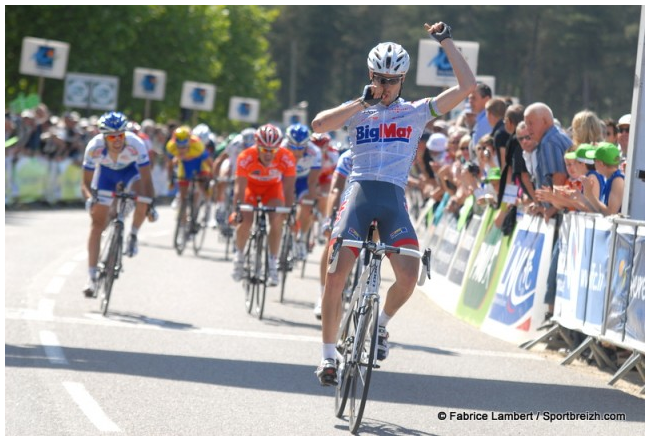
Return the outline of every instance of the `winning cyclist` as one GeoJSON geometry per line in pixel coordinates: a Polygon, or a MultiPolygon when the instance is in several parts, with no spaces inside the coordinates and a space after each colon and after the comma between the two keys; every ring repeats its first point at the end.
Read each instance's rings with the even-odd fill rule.
{"type": "MultiPolygon", "coordinates": [[[[363,240],[372,220],[377,219],[381,241],[390,245],[418,249],[418,239],[409,217],[404,189],[422,132],[429,121],[450,111],[473,91],[476,83],[472,71],[452,40],[450,26],[440,22],[433,25],[425,24],[425,29],[431,37],[440,43],[453,69],[459,84],[446,90],[436,97],[410,102],[400,98],[404,80],[410,65],[409,55],[403,47],[393,42],[380,43],[369,52],[367,60],[370,84],[366,85],[360,98],[346,102],[338,107],[320,112],[311,123],[314,131],[323,133],[347,126],[351,142],[353,168],[350,177],[350,183],[343,195],[338,215],[332,233],[332,239],[341,236],[345,239],[363,240]]],[[[327,275],[322,303],[322,360],[315,373],[323,386],[337,384],[336,365],[337,356],[336,336],[341,314],[341,295],[348,274],[354,265],[355,251],[342,247],[336,269],[327,275]]],[[[379,320],[377,360],[386,359],[388,351],[388,334],[386,327],[389,321],[409,298],[415,287],[418,276],[418,264],[413,258],[395,254],[389,257],[396,279],[389,289],[379,320]]]]}
{"type": "MultiPolygon", "coordinates": [[[[324,214],[330,214],[339,207],[341,195],[346,184],[352,168],[351,150],[347,150],[339,156],[331,181],[324,214]]],[[[315,303],[314,309],[314,313],[317,319],[321,320],[322,300],[327,270],[328,252],[328,248],[324,246],[320,264],[320,291],[315,303]]],[[[322,228],[323,233],[326,240],[330,239],[334,218],[328,218],[322,228]]]]}
{"type": "MultiPolygon", "coordinates": [[[[255,133],[255,145],[245,150],[237,157],[234,199],[233,207],[240,203],[256,205],[259,196],[263,205],[275,207],[282,206],[291,206],[294,202],[294,190],[296,174],[296,165],[293,155],[286,149],[281,146],[283,138],[281,130],[272,124],[267,124],[257,129],[255,133]]],[[[277,286],[279,282],[277,267],[277,259],[280,247],[283,216],[278,213],[269,213],[269,286],[277,286]]],[[[242,218],[236,228],[235,241],[236,251],[234,259],[233,279],[239,281],[243,275],[244,256],[243,252],[253,221],[253,212],[241,212],[242,218]]],[[[230,218],[235,219],[235,211],[230,218]]]]}
{"type": "MultiPolygon", "coordinates": [[[[190,181],[195,176],[201,177],[204,185],[200,186],[206,201],[210,201],[209,183],[212,169],[212,161],[208,152],[198,136],[192,134],[189,126],[181,126],[175,129],[173,137],[168,142],[166,146],[166,150],[168,157],[168,177],[170,177],[170,189],[173,188],[173,169],[176,165],[176,174],[178,181],[181,202],[185,201],[190,181]]],[[[184,207],[182,202],[179,210],[187,210],[190,208],[184,207]]]]}
{"type": "MultiPolygon", "coordinates": [[[[295,193],[297,201],[308,200],[315,201],[318,195],[318,181],[321,170],[322,156],[320,149],[310,141],[310,135],[308,126],[297,123],[288,127],[283,145],[291,151],[296,161],[296,176],[295,193]]],[[[298,204],[297,219],[300,226],[300,235],[296,242],[297,246],[296,260],[305,260],[307,253],[307,245],[302,238],[306,238],[307,232],[313,225],[312,208],[298,204]]]]}
{"type": "Polygon", "coordinates": [[[124,183],[126,192],[132,190],[139,196],[133,218],[131,233],[129,236],[126,254],[131,257],[137,254],[137,235],[149,209],[153,209],[153,198],[154,194],[148,152],[142,140],[135,134],[127,131],[129,120],[121,112],[108,112],[100,117],[97,124],[100,133],[90,140],[85,150],[83,165],[82,193],[86,199],[92,222],[88,242],[89,280],[82,290],[86,297],[94,297],[97,287],[97,266],[100,248],[101,234],[108,224],[110,208],[114,198],[97,194],[99,190],[114,192],[118,183],[124,183]]]}

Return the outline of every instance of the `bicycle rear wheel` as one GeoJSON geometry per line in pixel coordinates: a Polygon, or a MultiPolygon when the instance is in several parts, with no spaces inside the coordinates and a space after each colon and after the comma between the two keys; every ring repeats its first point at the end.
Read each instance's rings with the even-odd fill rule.
{"type": "Polygon", "coordinates": [[[354,341],[353,360],[351,367],[351,382],[349,396],[349,431],[354,434],[358,431],[363,415],[370,385],[372,371],[374,366],[378,328],[378,303],[377,299],[371,299],[370,305],[365,306],[366,313],[360,316],[354,341]]]}
{"type": "Polygon", "coordinates": [[[184,215],[185,211],[186,203],[183,199],[179,208],[175,230],[174,237],[174,247],[178,255],[182,255],[185,248],[188,236],[187,231],[188,225],[188,221],[187,216],[184,215]]]}
{"type": "Polygon", "coordinates": [[[286,222],[283,228],[283,232],[281,248],[279,260],[279,270],[281,273],[280,278],[281,276],[280,304],[284,301],[284,297],[286,281],[289,272],[291,272],[293,263],[292,264],[293,258],[292,254],[293,248],[293,237],[290,225],[286,222]]]}
{"type": "Polygon", "coordinates": [[[306,254],[304,259],[302,262],[301,274],[301,278],[304,278],[306,266],[309,254],[313,251],[311,246],[313,226],[311,226],[308,230],[306,234],[305,238],[301,238],[301,241],[305,241],[305,246],[306,254]]]}
{"type": "Polygon", "coordinates": [[[122,245],[123,239],[122,230],[122,226],[116,225],[113,230],[113,232],[108,244],[109,249],[105,259],[101,265],[100,274],[98,281],[98,287],[100,302],[100,309],[104,317],[107,314],[114,280],[116,279],[119,271],[120,261],[120,256],[122,253],[122,245]]]}
{"type": "Polygon", "coordinates": [[[195,255],[198,255],[204,243],[207,229],[207,225],[209,220],[210,210],[210,205],[203,200],[199,203],[199,207],[195,210],[194,215],[194,220],[193,224],[197,230],[194,234],[193,239],[193,248],[195,255]]]}
{"type": "Polygon", "coordinates": [[[255,313],[258,319],[262,319],[266,294],[266,289],[268,274],[268,257],[267,236],[263,233],[258,236],[256,243],[256,277],[255,294],[254,298],[255,302],[255,313]]]}
{"type": "Polygon", "coordinates": [[[244,269],[242,281],[243,287],[245,291],[245,308],[249,315],[252,311],[256,283],[255,280],[255,258],[256,254],[255,237],[250,237],[245,248],[244,269]]]}

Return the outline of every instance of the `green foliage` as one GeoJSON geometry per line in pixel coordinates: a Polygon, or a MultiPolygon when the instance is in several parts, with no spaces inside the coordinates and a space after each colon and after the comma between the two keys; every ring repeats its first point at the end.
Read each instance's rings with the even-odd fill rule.
{"type": "MultiPolygon", "coordinates": [[[[5,6],[5,102],[38,91],[38,78],[18,74],[22,39],[27,36],[70,42],[69,72],[114,75],[120,78],[119,107],[137,119],[143,119],[144,100],[131,98],[135,66],[167,71],[166,100],[151,102],[151,114],[160,122],[183,117],[205,122],[222,133],[244,127],[226,119],[231,95],[261,99],[261,121],[280,121],[282,110],[302,101],[308,101],[310,116],[357,96],[369,78],[365,61],[369,50],[380,41],[395,41],[405,46],[412,58],[412,72],[407,76],[403,96],[413,98],[436,95],[441,89],[415,85],[418,41],[426,37],[422,24],[444,21],[452,25],[454,40],[480,42],[478,74],[496,76],[496,94],[516,97],[525,105],[538,100],[549,104],[558,118],[567,126],[575,113],[587,107],[603,117],[616,119],[631,108],[641,6],[379,6],[138,6],[5,6]],[[217,94],[214,112],[182,113],[178,107],[183,80],[216,84],[217,94]]],[[[43,100],[56,112],[62,112],[63,81],[46,79],[43,100]]]]}
{"type": "MultiPolygon", "coordinates": [[[[134,68],[139,67],[163,70],[167,75],[164,101],[151,101],[151,115],[161,122],[171,119],[183,119],[192,123],[205,122],[218,131],[231,131],[244,125],[227,120],[229,99],[231,95],[257,98],[261,100],[262,120],[266,119],[276,104],[275,95],[279,85],[266,36],[277,13],[275,9],[244,6],[6,6],[6,22],[21,25],[6,27],[5,101],[10,101],[20,93],[37,92],[39,78],[18,75],[22,39],[27,36],[68,42],[71,46],[67,72],[72,72],[118,76],[120,80],[119,108],[136,120],[144,119],[145,100],[132,98],[134,68]],[[183,113],[179,107],[183,81],[194,81],[217,85],[217,96],[213,112],[183,113]]],[[[43,101],[55,112],[62,112],[63,81],[46,78],[43,101]]]]}

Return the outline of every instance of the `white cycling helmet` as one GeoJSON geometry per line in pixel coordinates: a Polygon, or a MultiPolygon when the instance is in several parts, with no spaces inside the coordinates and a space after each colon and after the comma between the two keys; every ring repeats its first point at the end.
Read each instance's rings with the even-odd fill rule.
{"type": "Polygon", "coordinates": [[[208,125],[204,124],[205,123],[201,123],[196,126],[192,129],[192,134],[200,138],[203,144],[206,145],[210,140],[212,133],[208,125]]]}
{"type": "Polygon", "coordinates": [[[379,44],[369,52],[367,62],[368,68],[374,73],[394,75],[402,75],[406,74],[410,66],[410,60],[409,55],[405,49],[399,44],[391,42],[385,42],[379,44]]]}

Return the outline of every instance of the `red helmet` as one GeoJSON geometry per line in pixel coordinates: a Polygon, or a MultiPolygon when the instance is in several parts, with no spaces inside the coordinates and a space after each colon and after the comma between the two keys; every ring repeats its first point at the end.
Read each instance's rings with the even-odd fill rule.
{"type": "Polygon", "coordinates": [[[315,144],[322,149],[327,147],[330,144],[331,140],[331,136],[327,133],[313,133],[311,136],[310,140],[315,144]]]}
{"type": "Polygon", "coordinates": [[[272,124],[267,124],[258,128],[255,133],[255,137],[256,143],[258,147],[271,148],[277,149],[281,144],[283,137],[282,131],[279,128],[272,124]]]}

